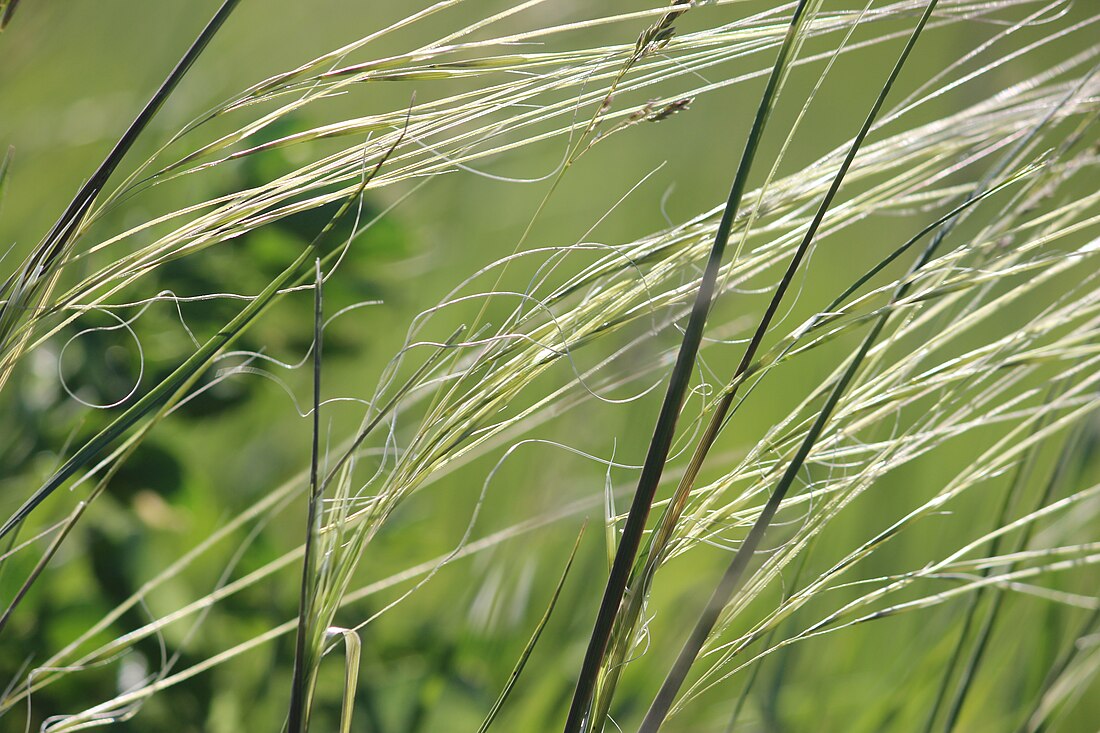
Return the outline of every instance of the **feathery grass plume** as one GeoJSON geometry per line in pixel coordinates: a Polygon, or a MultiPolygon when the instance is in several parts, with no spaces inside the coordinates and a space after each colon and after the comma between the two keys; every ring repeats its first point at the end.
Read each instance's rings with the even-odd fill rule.
{"type": "MultiPolygon", "coordinates": [[[[40,309],[55,285],[65,259],[71,255],[73,240],[77,237],[81,221],[86,217],[112,175],[134,143],[236,7],[239,0],[225,0],[217,11],[111,150],[109,154],[84,184],[51,229],[26,260],[18,272],[9,276],[0,287],[0,349],[6,356],[0,366],[0,391],[7,384],[13,362],[25,346],[26,335],[14,336],[19,321],[29,313],[33,314],[40,309]]],[[[1,29],[15,9],[15,2],[8,5],[0,22],[1,29]]]]}
{"type": "Polygon", "coordinates": [[[1095,133],[1100,104],[1094,11],[1059,0],[901,0],[851,3],[656,2],[624,11],[532,0],[495,12],[462,0],[394,10],[377,30],[253,84],[174,131],[144,127],[156,152],[83,198],[42,286],[9,267],[1,361],[5,411],[73,334],[131,333],[138,344],[178,340],[167,371],[154,370],[119,407],[99,411],[77,385],[45,415],[92,441],[50,444],[60,466],[17,467],[5,482],[16,508],[4,528],[1,631],[18,656],[29,655],[0,696],[0,717],[51,732],[200,715],[204,725],[280,727],[289,706],[292,729],[380,726],[525,729],[562,719],[569,685],[580,679],[568,725],[678,728],[747,726],[756,712],[790,729],[916,727],[950,703],[957,730],[1034,730],[1090,712],[1094,676],[1100,488],[1067,471],[1050,497],[1031,480],[1005,485],[1022,463],[1046,467],[1058,442],[1096,417],[1100,352],[1100,201],[1095,133]],[[667,228],[606,231],[675,166],[642,175],[604,164],[621,150],[670,157],[756,82],[767,86],[729,202],[720,206],[668,197],[667,228]],[[248,492],[233,490],[220,453],[191,452],[213,417],[193,415],[219,387],[256,384],[225,425],[310,425],[309,463],[298,472],[273,459],[248,492]],[[178,539],[145,519],[186,500],[143,490],[132,511],[118,485],[159,440],[188,462],[220,464],[215,484],[195,487],[194,521],[178,539]],[[371,249],[399,206],[427,230],[445,216],[445,243],[428,258],[393,264],[395,289],[341,297],[357,279],[392,277],[371,249]],[[73,559],[97,534],[139,524],[157,549],[116,594],[73,559]],[[719,595],[646,723],[637,707],[672,660],[697,588],[717,553],[732,553],[736,593],[719,595]],[[475,242],[456,221],[429,189],[455,179],[494,214],[475,242]],[[1037,628],[1036,608],[1058,622],[1019,641],[1051,665],[1044,681],[1008,666],[997,628],[1037,628]],[[266,272],[252,245],[314,212],[322,219],[266,272]],[[657,448],[643,470],[637,416],[658,407],[656,389],[671,376],[657,448]],[[201,281],[187,294],[166,289],[175,272],[223,268],[231,261],[241,287],[201,281]],[[950,688],[938,637],[956,639],[969,623],[977,641],[950,688]],[[95,604],[61,625],[49,604],[56,587],[73,581],[95,604]],[[565,543],[591,511],[605,513],[607,535],[593,564],[589,542],[565,543]],[[574,191],[607,204],[595,225],[575,232],[574,191]],[[922,652],[883,663],[884,633],[912,639],[922,652]],[[235,314],[191,331],[191,313],[233,305],[235,314]],[[931,40],[964,37],[968,50],[938,61],[931,40]],[[833,696],[817,712],[803,710],[806,679],[833,696]],[[863,115],[841,85],[878,93],[871,115],[863,115]],[[602,633],[578,625],[605,588],[602,633]],[[593,170],[624,171],[618,202],[593,170]],[[762,662],[783,659],[758,706],[762,662]],[[344,674],[321,661],[343,642],[344,674]],[[350,333],[371,350],[341,355],[350,333]],[[179,313],[171,328],[157,327],[160,309],[179,313]],[[515,170],[548,150],[541,171],[515,170]],[[532,210],[508,196],[533,189],[532,210]],[[375,320],[361,306],[392,300],[375,320]]]}
{"type": "MultiPolygon", "coordinates": [[[[682,409],[733,224],[738,212],[752,166],[770,115],[788,70],[788,62],[800,46],[804,26],[814,15],[820,3],[802,0],[796,8],[761,99],[738,166],[695,299],[647,453],[636,491],[619,542],[565,725],[565,733],[579,733],[602,724],[614,680],[601,679],[605,673],[605,660],[627,592],[630,571],[639,549],[647,519],[672,445],[677,422],[682,409]]],[[[639,38],[639,50],[662,43],[671,31],[672,12],[639,38]]],[[[612,672],[622,667],[615,663],[612,672]]]]}
{"type": "MultiPolygon", "coordinates": [[[[376,186],[464,166],[517,148],[570,133],[579,104],[605,105],[607,92],[589,89],[603,79],[620,89],[620,97],[642,88],[692,76],[724,61],[780,46],[783,34],[768,23],[773,13],[743,20],[744,29],[679,36],[662,56],[683,45],[682,58],[647,57],[634,62],[626,46],[605,51],[578,68],[571,54],[534,59],[530,64],[507,55],[505,66],[490,65],[483,74],[543,72],[527,81],[494,85],[482,92],[461,94],[418,105],[413,112],[408,140],[418,143],[394,157],[399,168],[372,184],[376,186]],[[615,81],[630,68],[640,76],[637,80],[615,81]],[[513,108],[519,110],[500,122],[492,117],[513,108]],[[571,89],[582,89],[581,99],[561,94],[571,89]],[[566,123],[552,129],[545,126],[555,119],[566,123]],[[755,39],[766,32],[765,44],[755,39]],[[525,136],[509,143],[508,136],[525,136]],[[478,150],[485,140],[491,147],[478,150]],[[561,69],[552,74],[542,68],[561,69]]],[[[244,149],[199,165],[193,172],[285,145],[301,144],[333,136],[377,134],[371,139],[251,190],[186,207],[167,215],[173,218],[217,208],[144,250],[99,274],[109,280],[120,279],[131,261],[153,268],[167,250],[186,246],[189,252],[241,234],[264,223],[336,200],[350,192],[349,184],[357,178],[364,156],[374,159],[390,146],[406,112],[397,110],[326,129],[319,129],[244,149]],[[346,184],[342,192],[331,190],[334,181],[346,184]]],[[[325,75],[307,86],[301,97],[195,153],[148,178],[147,184],[165,183],[175,171],[197,157],[207,157],[257,133],[283,117],[356,84],[369,84],[377,78],[357,68],[355,73],[325,75]]],[[[657,108],[756,77],[757,72],[694,88],[654,103],[657,108]]],[[[853,14],[840,13],[807,28],[811,37],[846,30],[853,14]]],[[[169,219],[157,217],[97,246],[94,250],[111,247],[169,219]]],[[[903,2],[868,15],[867,21],[881,22],[914,6],[903,2]]],[[[146,184],[123,185],[101,205],[100,213],[146,184]]],[[[532,33],[480,42],[476,47],[527,42],[532,33]]],[[[633,108],[599,114],[597,119],[606,122],[636,114],[633,108]]],[[[978,5],[954,4],[956,13],[981,12],[978,5]]],[[[533,37],[570,30],[566,26],[538,32],[533,37]]],[[[434,57],[444,51],[419,52],[434,57]]],[[[446,54],[466,49],[459,45],[446,54]]],[[[601,22],[619,20],[613,16],[601,22]]]]}
{"type": "MultiPolygon", "coordinates": [[[[1003,594],[994,590],[994,596],[986,615],[976,633],[970,655],[960,672],[957,687],[950,701],[943,728],[946,732],[956,728],[960,713],[977,671],[984,657],[988,642],[1003,606],[1003,594]]],[[[1046,505],[1064,480],[1066,471],[1070,469],[1070,461],[1074,459],[1086,423],[1079,423],[1067,440],[1053,473],[1049,478],[1038,502],[1037,510],[1046,505]]],[[[1030,523],[1021,533],[1009,555],[1016,555],[1025,551],[1033,533],[1034,525],[1030,523]]],[[[977,605],[983,594],[980,590],[973,596],[959,641],[965,640],[977,605]]],[[[1000,541],[1003,537],[999,536],[990,544],[989,555],[994,556],[1000,555],[1000,541]]],[[[1005,508],[1015,497],[1015,484],[1006,496],[1005,508]]],[[[1007,523],[1007,512],[1001,512],[997,526],[1007,523]]],[[[982,568],[982,576],[987,577],[992,573],[992,565],[982,568]]],[[[1011,571],[1015,566],[1011,563],[1005,566],[1005,571],[1011,571]]],[[[1028,465],[1030,455],[1021,466],[1028,465]]]]}
{"type": "MultiPolygon", "coordinates": [[[[875,323],[831,393],[794,457],[731,563],[643,721],[641,731],[655,731],[660,728],[682,684],[723,609],[739,586],[745,569],[812,447],[844,391],[885,325],[890,313],[883,313],[875,323]]],[[[772,299],[733,377],[734,382],[747,370],[784,294],[817,232],[865,138],[870,130],[907,59],[935,8],[936,0],[930,0],[848,151],[772,299]]],[[[701,465],[732,402],[735,392],[730,389],[717,407],[711,421],[713,428],[704,435],[693,462],[701,465]]],[[[931,257],[933,244],[910,273],[916,272],[931,257]]],[[[895,302],[904,297],[908,287],[901,285],[891,300],[895,302]]],[[[688,487],[698,469],[688,472],[688,487]]]]}

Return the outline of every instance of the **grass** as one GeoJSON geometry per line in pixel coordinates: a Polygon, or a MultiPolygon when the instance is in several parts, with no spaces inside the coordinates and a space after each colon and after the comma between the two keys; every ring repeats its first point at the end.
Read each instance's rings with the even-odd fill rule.
{"type": "MultiPolygon", "coordinates": [[[[1094,484],[1100,323],[1097,46],[1089,40],[1100,14],[1062,0],[903,0],[851,6],[819,0],[774,5],[736,0],[570,8],[551,0],[496,6],[444,1],[378,11],[356,39],[262,77],[184,121],[182,90],[238,34],[261,31],[245,3],[223,2],[91,175],[37,243],[12,234],[0,298],[0,424],[6,435],[0,583],[4,724],[58,732],[110,725],[126,730],[616,730],[1080,731],[1095,715],[1099,487],[1094,484]],[[420,253],[378,258],[396,230],[420,253]],[[653,194],[657,180],[688,188],[687,197],[653,194]],[[733,178],[725,204],[708,203],[733,178]]],[[[0,163],[1,218],[28,211],[19,144],[0,163]]],[[[33,31],[41,10],[0,3],[0,45],[33,31]]]]}

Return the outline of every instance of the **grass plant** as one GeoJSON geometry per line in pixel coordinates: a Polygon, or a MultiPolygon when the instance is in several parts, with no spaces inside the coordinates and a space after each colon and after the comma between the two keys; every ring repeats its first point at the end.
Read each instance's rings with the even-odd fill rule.
{"type": "MultiPolygon", "coordinates": [[[[221,52],[251,2],[223,1],[50,227],[31,246],[16,240],[0,263],[0,430],[5,431],[0,567],[1,730],[327,730],[802,731],[1079,731],[1099,714],[1097,409],[1100,405],[1100,51],[1097,9],[1067,0],[668,1],[582,6],[551,0],[482,4],[459,0],[394,6],[346,43],[259,79],[178,125],[182,88],[221,52]],[[95,557],[124,536],[143,549],[134,568],[97,569],[95,557]],[[379,257],[400,217],[414,222],[417,256],[379,257]],[[182,494],[167,491],[168,471],[141,469],[162,444],[184,469],[182,494]],[[653,193],[667,166],[691,173],[689,201],[653,193]],[[202,489],[199,472],[245,460],[259,488],[223,469],[202,489]],[[580,220],[588,198],[603,208],[595,223],[580,220]],[[127,371],[129,393],[107,388],[127,371]]],[[[0,4],[0,50],[40,17],[15,1],[0,4]]],[[[0,162],[0,203],[25,201],[18,145],[0,162]]]]}

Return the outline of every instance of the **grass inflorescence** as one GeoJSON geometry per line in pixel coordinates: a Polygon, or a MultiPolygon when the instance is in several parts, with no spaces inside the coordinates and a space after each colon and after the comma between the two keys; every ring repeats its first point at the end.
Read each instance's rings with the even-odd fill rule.
{"type": "MultiPolygon", "coordinates": [[[[162,725],[168,709],[211,731],[252,724],[287,730],[721,730],[1070,731],[1096,713],[1100,486],[1094,481],[1100,381],[1100,127],[1100,14],[1065,0],[801,0],[772,6],[743,0],[579,7],[533,0],[495,11],[464,0],[396,8],[352,41],[258,81],[184,121],[159,119],[249,4],[224,1],[43,236],[0,259],[0,400],[5,429],[23,422],[35,448],[3,450],[5,502],[0,531],[0,647],[11,651],[0,719],[56,733],[106,725],[162,725]],[[122,535],[151,550],[134,568],[105,572],[95,557],[122,535]],[[416,221],[423,256],[381,256],[400,215],[416,221]],[[167,492],[168,472],[141,468],[162,443],[183,467],[187,492],[167,492]],[[95,597],[76,617],[52,615],[71,582],[95,597]],[[109,395],[125,357],[139,362],[128,394],[109,395]],[[252,460],[245,477],[218,469],[196,502],[202,470],[252,460]],[[685,201],[650,189],[665,176],[697,193],[685,201]],[[273,435],[215,444],[242,424],[273,435]],[[245,459],[251,442],[266,446],[269,460],[245,459]],[[122,335],[136,354],[98,342],[122,335]],[[576,220],[595,201],[595,224],[576,220]]],[[[0,161],[0,205],[21,193],[19,149],[0,161]]],[[[22,6],[0,43],[33,26],[35,9],[22,6]]],[[[2,29],[18,3],[0,3],[2,29]]]]}

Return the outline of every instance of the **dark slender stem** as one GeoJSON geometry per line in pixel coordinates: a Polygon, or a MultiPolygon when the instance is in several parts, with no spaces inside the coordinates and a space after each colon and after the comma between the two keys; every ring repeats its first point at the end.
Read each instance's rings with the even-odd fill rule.
{"type": "Polygon", "coordinates": [[[16,510],[0,528],[0,539],[7,535],[81,467],[98,455],[150,411],[168,399],[173,391],[188,381],[222,349],[232,342],[270,302],[280,295],[281,289],[291,282],[314,254],[322,251],[333,231],[350,213],[367,186],[403,140],[408,127],[409,115],[400,135],[334,214],[305,250],[234,317],[179,367],[86,443],[16,510]]]}
{"type": "MultiPolygon", "coordinates": [[[[886,325],[891,310],[886,310],[874,324],[845,371],[837,382],[743,543],[739,548],[711,597],[642,722],[639,733],[655,733],[663,723],[684,681],[723,610],[741,584],[745,570],[788,491],[840,399],[869,351],[886,325]]],[[[905,46],[847,154],[804,239],[804,247],[813,238],[859,149],[870,130],[894,83],[939,0],[931,0],[905,46]]],[[[919,268],[930,259],[938,240],[934,240],[914,267],[919,268]]],[[[903,297],[908,288],[904,279],[892,299],[895,303],[903,297]]]]}
{"type": "MultiPolygon", "coordinates": [[[[940,682],[936,696],[925,720],[924,733],[931,733],[946,697],[953,671],[960,661],[975,618],[978,605],[983,596],[983,589],[979,589],[969,600],[963,625],[940,682]]],[[[1006,523],[1023,487],[1028,483],[1040,445],[1036,443],[1017,467],[1002,500],[993,527],[998,528],[1006,523]]],[[[990,544],[988,553],[991,557],[999,554],[1003,535],[998,535],[990,544]]],[[[1049,413],[1045,418],[1037,422],[1033,429],[1033,435],[1039,433],[1054,417],[1049,413]]],[[[1049,403],[1057,394],[1056,390],[1050,389],[1044,402],[1049,403]]],[[[987,568],[981,573],[982,577],[987,577],[993,568],[987,568]]]]}
{"type": "Polygon", "coordinates": [[[647,713],[638,733],[655,733],[663,723],[681,686],[723,610],[741,584],[744,572],[787,492],[843,393],[863,360],[885,325],[886,319],[881,317],[875,324],[834,389],[780,480],[776,488],[720,581],[647,713]]]}
{"type": "Polygon", "coordinates": [[[239,3],[239,0],[225,0],[217,11],[112,149],[108,155],[76,195],[46,237],[48,245],[39,264],[44,271],[68,241],[80,219],[86,214],[114,171],[137,139],[239,3]]]}
{"type": "MultiPolygon", "coordinates": [[[[77,227],[105,186],[108,180],[137,139],[239,3],[239,0],[225,0],[191,45],[91,176],[77,193],[23,268],[21,279],[33,285],[40,273],[46,272],[72,239],[77,227]]],[[[0,293],[6,293],[16,281],[10,278],[0,289],[0,293]]]]}
{"type": "Polygon", "coordinates": [[[313,386],[312,441],[305,545],[300,588],[299,609],[288,723],[288,733],[304,733],[308,725],[308,675],[306,658],[310,616],[313,598],[310,589],[313,579],[314,549],[318,526],[321,493],[318,472],[319,462],[323,316],[323,279],[320,259],[315,260],[314,313],[313,386]]]}
{"type": "Polygon", "coordinates": [[[19,0],[10,0],[3,9],[0,15],[0,31],[5,30],[11,19],[19,3],[19,0]]]}
{"type": "Polygon", "coordinates": [[[801,0],[793,16],[786,38],[763,95],[720,221],[709,257],[689,319],[647,453],[639,481],[615,556],[580,673],[565,726],[565,733],[578,733],[585,729],[589,706],[615,621],[625,593],[627,582],[639,548],[650,510],[671,446],[677,422],[692,374],[706,319],[711,305],[722,260],[747,182],[750,170],[782,77],[786,56],[791,48],[795,30],[807,4],[807,0],[801,0]]]}
{"type": "MultiPolygon", "coordinates": [[[[993,592],[993,601],[976,636],[971,654],[964,666],[946,716],[943,728],[944,733],[950,733],[954,730],[972,683],[981,664],[1003,605],[1003,590],[996,588],[993,592]]],[[[1084,423],[1079,423],[1066,442],[1054,471],[1050,476],[1036,504],[1036,510],[1046,506],[1064,482],[1072,463],[1072,459],[1078,450],[1084,430],[1084,423]]],[[[1035,523],[1029,523],[1011,550],[1014,554],[1027,548],[1035,528],[1035,523]]],[[[990,556],[995,557],[1000,551],[1002,536],[998,536],[991,545],[990,556]]],[[[974,606],[980,601],[985,588],[980,588],[974,599],[974,606]]],[[[983,570],[982,577],[989,577],[993,571],[991,567],[983,570]]],[[[1015,566],[1013,562],[1004,571],[1010,573],[1015,566]]]]}
{"type": "Polygon", "coordinates": [[[582,526],[545,611],[535,628],[527,644],[523,650],[502,691],[476,733],[487,733],[513,689],[524,669],[528,660],[539,640],[556,606],[573,563],[587,524],[587,520],[582,526]]]}
{"type": "Polygon", "coordinates": [[[1082,645],[1081,641],[1095,634],[1100,623],[1100,606],[1097,606],[1085,619],[1077,632],[1051,665],[1040,688],[1039,697],[1035,702],[1036,710],[1023,721],[1017,730],[1017,733],[1044,733],[1049,725],[1046,719],[1042,719],[1033,726],[1031,722],[1047,691],[1058,682],[1074,660],[1087,645],[1082,645]]]}

